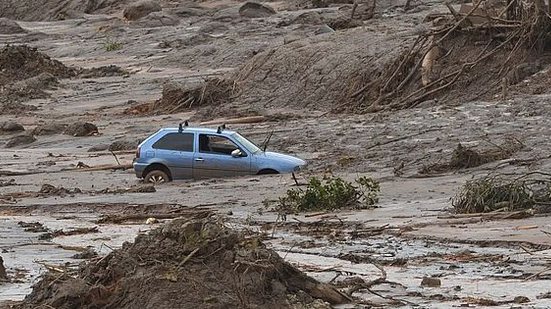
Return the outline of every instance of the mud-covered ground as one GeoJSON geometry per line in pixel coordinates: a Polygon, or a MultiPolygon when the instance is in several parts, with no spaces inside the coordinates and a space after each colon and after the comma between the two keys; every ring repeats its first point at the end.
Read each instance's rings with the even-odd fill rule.
{"type": "MultiPolygon", "coordinates": [[[[291,96],[284,100],[285,88],[273,88],[280,98],[266,102],[258,99],[259,92],[250,90],[234,105],[215,108],[213,113],[200,109],[161,115],[128,112],[159,99],[165,82],[195,83],[203,78],[231,74],[257,54],[290,41],[326,45],[331,41],[356,36],[359,44],[374,44],[370,52],[379,55],[386,35],[390,46],[411,38],[427,14],[447,11],[443,4],[432,1],[413,3],[415,8],[405,13],[400,1],[378,5],[374,19],[364,21],[361,27],[323,34],[323,22],[292,22],[297,15],[314,11],[331,20],[349,13],[351,3],[315,9],[297,2],[270,2],[278,13],[265,18],[244,18],[239,15],[240,2],[210,1],[198,3],[163,3],[163,11],[173,18],[170,26],[158,16],[131,22],[121,20],[121,10],[98,9],[97,14],[78,13],[65,20],[26,18],[18,23],[25,32],[0,35],[0,47],[9,44],[27,44],[74,69],[116,65],[127,73],[62,76],[42,96],[26,98],[20,103],[38,107],[34,110],[7,108],[0,113],[0,121],[15,121],[34,134],[36,140],[9,148],[2,146],[21,132],[0,134],[0,251],[10,282],[0,282],[0,302],[19,301],[30,292],[39,275],[48,270],[75,268],[83,260],[79,253],[94,252],[101,257],[163,222],[207,208],[227,217],[230,226],[265,233],[265,242],[283,257],[317,279],[350,289],[352,280],[369,282],[382,276],[381,267],[389,282],[353,293],[357,298],[349,307],[375,305],[437,308],[494,306],[506,308],[551,308],[550,288],[551,226],[545,214],[515,220],[498,214],[468,216],[452,214],[450,199],[467,179],[490,172],[516,173],[550,169],[551,159],[548,137],[551,133],[550,95],[511,94],[506,100],[464,102],[457,104],[429,101],[413,109],[361,115],[327,113],[332,106],[301,104],[302,97],[291,96]],[[191,117],[196,124],[219,117],[229,118],[262,114],[267,120],[259,123],[229,125],[259,143],[274,131],[268,148],[306,158],[310,167],[298,177],[303,184],[309,176],[331,172],[349,180],[365,174],[381,181],[381,199],[376,209],[287,216],[285,223],[267,205],[296,185],[289,175],[279,175],[175,182],[145,190],[131,170],[122,168],[133,161],[133,145],[159,128],[174,125],[191,117]],[[457,170],[436,168],[447,162],[459,143],[483,151],[500,150],[512,139],[524,146],[477,168],[457,170]],[[66,126],[47,136],[32,130],[53,124],[88,122],[97,125],[97,132],[78,137],[65,133],[66,126]],[[433,287],[421,286],[424,277],[438,278],[442,284],[433,287]],[[115,141],[128,146],[106,151],[115,141]]],[[[522,82],[525,88],[532,86],[530,77],[522,82]]],[[[309,78],[304,80],[304,89],[308,89],[309,78]]],[[[370,62],[373,56],[356,62],[370,62]]],[[[544,67],[538,76],[548,74],[544,67]]]]}

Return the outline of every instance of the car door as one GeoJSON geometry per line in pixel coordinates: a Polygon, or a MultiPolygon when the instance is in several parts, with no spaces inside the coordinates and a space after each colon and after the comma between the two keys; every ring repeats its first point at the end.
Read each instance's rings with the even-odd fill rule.
{"type": "Polygon", "coordinates": [[[193,172],[194,178],[201,178],[222,177],[246,175],[250,174],[251,164],[251,156],[233,140],[226,136],[215,134],[207,134],[199,133],[197,139],[196,148],[197,150],[194,155],[193,168],[193,172]],[[231,154],[234,149],[239,149],[243,155],[234,158],[231,154]]]}
{"type": "Polygon", "coordinates": [[[170,170],[173,179],[178,179],[193,178],[193,164],[194,142],[194,133],[188,132],[183,132],[181,133],[175,132],[166,134],[152,145],[155,150],[155,157],[165,163],[170,170]]]}

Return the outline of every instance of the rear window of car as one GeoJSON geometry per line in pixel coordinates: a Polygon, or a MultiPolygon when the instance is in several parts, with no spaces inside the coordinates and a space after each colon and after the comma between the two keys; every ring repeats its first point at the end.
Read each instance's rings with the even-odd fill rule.
{"type": "Polygon", "coordinates": [[[155,149],[159,149],[180,151],[193,152],[193,148],[194,134],[192,133],[169,133],[164,136],[153,144],[152,147],[155,149]]]}

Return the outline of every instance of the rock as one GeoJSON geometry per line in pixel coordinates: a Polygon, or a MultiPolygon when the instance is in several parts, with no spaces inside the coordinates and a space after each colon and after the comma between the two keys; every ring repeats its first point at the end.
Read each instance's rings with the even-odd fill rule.
{"type": "Polygon", "coordinates": [[[153,12],[158,12],[162,10],[161,5],[157,1],[146,0],[140,1],[131,4],[126,7],[123,11],[123,15],[127,20],[131,20],[133,21],[138,20],[144,17],[153,12]]]}
{"type": "Polygon", "coordinates": [[[320,14],[317,12],[309,11],[311,12],[306,12],[301,14],[294,19],[291,23],[292,24],[305,24],[318,25],[323,24],[323,21],[320,14]]]}
{"type": "Polygon", "coordinates": [[[77,136],[78,137],[85,136],[89,136],[99,132],[97,126],[91,123],[85,122],[75,122],[67,127],[64,131],[63,133],[67,135],[77,136]]]}
{"type": "Polygon", "coordinates": [[[251,18],[259,18],[268,17],[272,15],[276,14],[276,11],[272,8],[266,5],[254,2],[247,2],[239,8],[239,12],[240,16],[251,18]]]}
{"type": "Polygon", "coordinates": [[[121,141],[116,141],[109,145],[108,150],[111,151],[118,151],[135,150],[138,144],[139,144],[138,141],[124,140],[119,140],[121,141]]]}
{"type": "Polygon", "coordinates": [[[5,267],[3,263],[3,259],[0,255],[0,281],[6,281],[8,279],[5,267]]]}
{"type": "Polygon", "coordinates": [[[148,218],[146,221],[146,224],[149,225],[155,224],[159,222],[158,219],[151,217],[152,218],[148,218]]]}
{"type": "Polygon", "coordinates": [[[425,277],[422,279],[421,286],[428,287],[440,287],[441,285],[441,280],[437,278],[425,277]]]}
{"type": "Polygon", "coordinates": [[[64,132],[67,127],[67,124],[53,123],[47,123],[49,124],[45,124],[39,125],[32,130],[32,134],[36,136],[52,135],[56,134],[60,134],[64,132]]]}
{"type": "Polygon", "coordinates": [[[518,296],[514,298],[513,302],[519,304],[525,303],[529,303],[530,301],[530,299],[528,297],[524,296],[518,296]]]}
{"type": "Polygon", "coordinates": [[[5,147],[7,148],[11,148],[22,145],[26,145],[32,143],[36,141],[35,137],[31,135],[20,135],[12,138],[6,143],[5,147]]]}
{"type": "Polygon", "coordinates": [[[13,121],[6,121],[0,123],[0,134],[3,133],[13,133],[23,131],[25,130],[23,126],[20,124],[13,121]]]}
{"type": "Polygon", "coordinates": [[[0,34],[11,34],[26,33],[27,31],[20,27],[18,23],[10,19],[4,18],[0,18],[0,34]]]}

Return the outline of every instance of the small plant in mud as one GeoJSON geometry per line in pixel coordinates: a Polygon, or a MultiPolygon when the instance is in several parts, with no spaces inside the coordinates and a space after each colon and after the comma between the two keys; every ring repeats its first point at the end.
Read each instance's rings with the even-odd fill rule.
{"type": "Polygon", "coordinates": [[[108,39],[104,44],[104,49],[108,52],[115,51],[119,50],[123,48],[123,43],[111,40],[112,39],[108,39]]]}
{"type": "Polygon", "coordinates": [[[476,213],[489,212],[501,210],[508,211],[514,211],[534,208],[537,212],[549,212],[551,203],[551,179],[541,178],[547,174],[535,172],[512,179],[504,176],[488,176],[478,179],[467,181],[452,200],[452,205],[457,213],[476,213]]]}
{"type": "Polygon", "coordinates": [[[346,209],[365,209],[373,207],[378,201],[378,197],[380,190],[379,183],[371,178],[365,176],[356,179],[354,183],[346,181],[338,177],[329,177],[325,176],[321,179],[314,177],[310,178],[308,183],[306,189],[297,188],[289,189],[284,197],[279,198],[275,210],[281,214],[297,213],[306,211],[346,209]]]}

